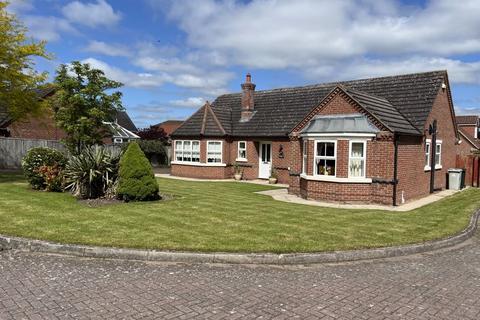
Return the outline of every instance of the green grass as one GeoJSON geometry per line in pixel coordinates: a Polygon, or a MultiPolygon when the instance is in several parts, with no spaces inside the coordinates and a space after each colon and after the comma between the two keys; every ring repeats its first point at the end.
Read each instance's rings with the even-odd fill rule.
{"type": "Polygon", "coordinates": [[[124,203],[96,208],[90,208],[78,202],[69,193],[50,193],[31,190],[20,175],[0,174],[0,234],[69,243],[106,246],[171,250],[243,252],[311,252],[378,247],[421,242],[445,237],[459,232],[467,226],[472,213],[480,206],[480,190],[472,188],[430,205],[408,212],[394,212],[375,210],[353,210],[316,207],[278,202],[267,196],[253,193],[273,187],[231,182],[195,182],[166,179],[159,179],[160,191],[175,196],[171,200],[147,203],[124,203]]]}

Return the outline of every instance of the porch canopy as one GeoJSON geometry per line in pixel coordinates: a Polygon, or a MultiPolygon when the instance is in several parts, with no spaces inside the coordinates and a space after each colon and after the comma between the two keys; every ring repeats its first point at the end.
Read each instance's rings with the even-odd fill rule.
{"type": "Polygon", "coordinates": [[[319,115],[314,117],[310,122],[300,133],[301,135],[322,134],[343,134],[348,133],[373,135],[380,131],[372,124],[366,116],[359,114],[341,114],[339,115],[319,115]]]}

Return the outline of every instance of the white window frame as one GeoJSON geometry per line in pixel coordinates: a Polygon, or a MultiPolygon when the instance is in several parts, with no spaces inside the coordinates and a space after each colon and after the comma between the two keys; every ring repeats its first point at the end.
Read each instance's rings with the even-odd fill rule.
{"type": "Polygon", "coordinates": [[[195,164],[200,162],[200,141],[198,140],[175,140],[173,144],[174,144],[174,157],[175,161],[172,162],[175,163],[186,163],[188,164],[193,163],[195,164]],[[184,146],[185,142],[189,142],[190,144],[190,161],[184,161],[183,158],[185,157],[183,157],[185,150],[184,146]],[[198,143],[198,161],[193,161],[193,144],[194,142],[198,143]],[[181,150],[178,150],[177,146],[177,142],[181,142],[181,150]],[[178,160],[177,156],[181,151],[181,160],[178,160]]]}
{"type": "Polygon", "coordinates": [[[329,140],[317,139],[315,140],[314,141],[314,152],[313,163],[314,169],[313,176],[320,177],[336,177],[337,169],[337,140],[329,140]],[[323,159],[326,160],[335,160],[335,173],[334,175],[330,175],[320,174],[317,172],[317,167],[316,162],[317,158],[323,159]],[[317,156],[317,144],[319,143],[333,143],[334,145],[334,156],[317,156]]]}
{"type": "MultiPolygon", "coordinates": [[[[426,139],[425,145],[426,150],[428,146],[428,152],[425,150],[425,156],[427,158],[428,156],[428,160],[424,168],[425,171],[430,171],[431,169],[430,165],[432,148],[431,143],[431,139],[426,139]]],[[[440,148],[440,152],[438,153],[439,157],[439,161],[435,163],[435,170],[443,169],[442,168],[442,145],[443,141],[441,140],[436,140],[436,146],[434,150],[435,152],[435,159],[436,161],[437,150],[437,146],[441,147],[440,148]]]]}
{"type": "Polygon", "coordinates": [[[302,154],[302,174],[306,174],[307,170],[308,152],[308,140],[304,139],[303,141],[302,154]]]}
{"type": "Polygon", "coordinates": [[[247,141],[238,141],[237,146],[237,156],[236,161],[242,162],[246,162],[247,160],[248,155],[247,154],[247,141]],[[245,153],[245,157],[241,157],[240,152],[240,151],[244,151],[245,153]],[[240,144],[243,143],[245,144],[245,147],[243,148],[240,147],[240,144]]]}
{"type": "Polygon", "coordinates": [[[121,138],[114,138],[114,144],[122,144],[123,143],[123,139],[121,138]]]}
{"type": "Polygon", "coordinates": [[[223,163],[223,141],[219,140],[207,140],[206,143],[207,143],[206,154],[206,162],[210,164],[214,163],[223,163]],[[213,162],[209,162],[209,147],[210,143],[220,143],[220,161],[218,162],[217,161],[213,162]]]}
{"type": "Polygon", "coordinates": [[[359,179],[366,178],[366,172],[367,152],[367,141],[365,140],[349,140],[349,147],[348,154],[349,158],[348,163],[348,177],[354,179],[359,179]],[[362,176],[352,176],[351,173],[350,169],[351,165],[351,160],[353,159],[358,159],[363,160],[363,166],[362,170],[363,174],[362,176]],[[363,156],[361,157],[352,157],[352,149],[353,151],[352,144],[355,144],[353,143],[363,144],[363,156]]]}

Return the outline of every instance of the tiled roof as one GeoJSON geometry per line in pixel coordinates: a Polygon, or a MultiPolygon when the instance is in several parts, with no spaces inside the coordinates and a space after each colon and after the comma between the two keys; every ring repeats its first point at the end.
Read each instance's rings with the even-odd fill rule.
{"type": "Polygon", "coordinates": [[[468,133],[468,132],[461,128],[458,129],[458,130],[462,136],[463,135],[475,148],[480,149],[480,139],[476,138],[475,138],[468,133]]]}
{"type": "Polygon", "coordinates": [[[457,124],[462,125],[477,125],[479,118],[479,116],[475,115],[463,115],[461,116],[456,116],[456,118],[457,124]]]}
{"type": "MultiPolygon", "coordinates": [[[[6,106],[2,105],[0,105],[0,128],[7,127],[9,126],[12,120],[9,115],[6,106]]],[[[54,93],[55,89],[52,85],[46,85],[41,88],[36,89],[34,90],[40,100],[48,96],[53,93],[54,93]]]]}
{"type": "MultiPolygon", "coordinates": [[[[418,134],[422,132],[436,96],[447,76],[446,71],[435,71],[431,72],[330,83],[298,87],[259,91],[254,91],[255,113],[249,121],[240,123],[241,107],[241,93],[227,94],[220,96],[212,103],[211,108],[217,116],[227,135],[236,136],[284,136],[289,134],[291,130],[337,86],[341,86],[357,102],[376,117],[388,128],[395,132],[407,134],[418,134]]],[[[201,129],[200,120],[197,113],[201,113],[202,108],[173,133],[177,136],[188,135],[198,135],[201,129]]]]}
{"type": "MultiPolygon", "coordinates": [[[[217,115],[217,112],[214,112],[211,105],[208,102],[196,112],[188,119],[180,125],[178,129],[174,131],[174,135],[178,132],[193,132],[194,136],[200,134],[206,136],[222,136],[228,133],[223,126],[221,121],[217,115]]],[[[222,112],[218,112],[218,115],[222,115],[222,112]]],[[[223,123],[229,123],[227,121],[223,123]]]]}
{"type": "Polygon", "coordinates": [[[116,115],[116,120],[119,125],[128,130],[132,132],[138,132],[138,130],[137,128],[129,116],[126,111],[118,111],[116,115]]]}

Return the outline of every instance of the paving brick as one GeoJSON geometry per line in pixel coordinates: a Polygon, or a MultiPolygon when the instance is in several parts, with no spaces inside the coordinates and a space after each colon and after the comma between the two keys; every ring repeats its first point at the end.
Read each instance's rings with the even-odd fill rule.
{"type": "Polygon", "coordinates": [[[468,244],[452,250],[386,260],[328,265],[272,267],[267,266],[219,265],[201,265],[92,259],[10,251],[0,252],[0,319],[235,319],[480,319],[480,237],[478,233],[468,244]]]}

